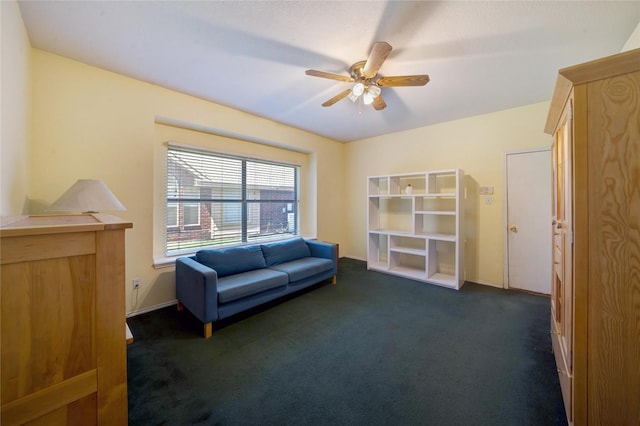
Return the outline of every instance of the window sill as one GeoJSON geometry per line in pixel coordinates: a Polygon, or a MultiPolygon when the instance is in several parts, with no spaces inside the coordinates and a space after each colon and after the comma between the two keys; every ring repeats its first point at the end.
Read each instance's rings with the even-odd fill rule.
{"type": "MultiPolygon", "coordinates": [[[[195,250],[194,252],[187,252],[172,256],[164,256],[162,255],[154,256],[152,265],[154,269],[159,269],[170,268],[175,267],[175,262],[177,258],[191,256],[195,254],[195,250]]],[[[300,237],[306,239],[314,240],[318,238],[315,236],[292,236],[291,238],[295,238],[300,237]]],[[[263,243],[273,242],[285,240],[289,238],[284,239],[268,241],[264,241],[263,243]]],[[[260,241],[255,243],[260,244],[260,241]]],[[[249,244],[244,245],[252,245],[253,243],[249,244]]],[[[227,246],[223,248],[228,248],[227,246]]]]}
{"type": "Polygon", "coordinates": [[[154,256],[153,261],[153,265],[152,265],[154,269],[161,269],[175,267],[175,262],[178,257],[189,256],[186,254],[175,256],[154,256]]]}

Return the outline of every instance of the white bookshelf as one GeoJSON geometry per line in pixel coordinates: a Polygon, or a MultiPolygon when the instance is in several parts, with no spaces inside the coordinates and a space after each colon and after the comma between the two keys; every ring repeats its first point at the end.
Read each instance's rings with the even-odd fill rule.
{"type": "Polygon", "coordinates": [[[367,268],[455,289],[461,288],[464,282],[464,232],[463,228],[464,172],[459,169],[378,176],[367,177],[368,192],[367,227],[367,268]],[[408,193],[405,189],[411,184],[412,191],[408,193]]]}

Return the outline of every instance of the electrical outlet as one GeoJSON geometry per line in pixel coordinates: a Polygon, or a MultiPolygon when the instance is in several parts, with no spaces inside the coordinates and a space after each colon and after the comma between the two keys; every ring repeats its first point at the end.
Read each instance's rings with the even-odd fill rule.
{"type": "Polygon", "coordinates": [[[141,278],[134,278],[132,281],[133,289],[139,289],[141,286],[141,278]]]}

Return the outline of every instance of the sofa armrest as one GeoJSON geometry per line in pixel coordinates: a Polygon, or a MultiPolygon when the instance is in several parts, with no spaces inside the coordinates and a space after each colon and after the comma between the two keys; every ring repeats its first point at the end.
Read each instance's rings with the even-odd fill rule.
{"type": "Polygon", "coordinates": [[[305,240],[310,250],[311,256],[316,257],[329,259],[333,261],[334,267],[334,275],[338,274],[337,273],[338,251],[336,244],[314,240],[305,240]]]}
{"type": "Polygon", "coordinates": [[[217,290],[217,272],[189,257],[181,257],[176,260],[175,279],[176,277],[176,298],[193,314],[201,321],[205,324],[214,321],[218,320],[218,314],[217,303],[218,299],[217,290]]]}

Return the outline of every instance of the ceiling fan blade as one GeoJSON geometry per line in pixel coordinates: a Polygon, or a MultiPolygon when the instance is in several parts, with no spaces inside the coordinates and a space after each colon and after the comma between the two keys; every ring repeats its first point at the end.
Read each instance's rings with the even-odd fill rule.
{"type": "Polygon", "coordinates": [[[408,76],[396,76],[382,77],[376,82],[378,86],[384,87],[403,86],[423,86],[427,84],[430,80],[428,75],[410,75],[408,76]]]}
{"type": "Polygon", "coordinates": [[[379,69],[390,53],[392,49],[391,45],[385,42],[376,42],[363,68],[363,78],[372,78],[376,76],[379,69]]]}
{"type": "Polygon", "coordinates": [[[372,103],[373,107],[377,110],[381,110],[385,108],[387,106],[385,102],[382,97],[382,96],[379,95],[374,99],[372,103]]]}
{"type": "Polygon", "coordinates": [[[332,105],[344,98],[348,96],[352,89],[348,89],[333,97],[322,104],[323,107],[327,107],[332,105]]]}
{"type": "Polygon", "coordinates": [[[313,76],[330,79],[346,82],[353,82],[354,80],[352,77],[335,74],[322,71],[312,70],[306,70],[305,73],[307,75],[313,76]]]}

